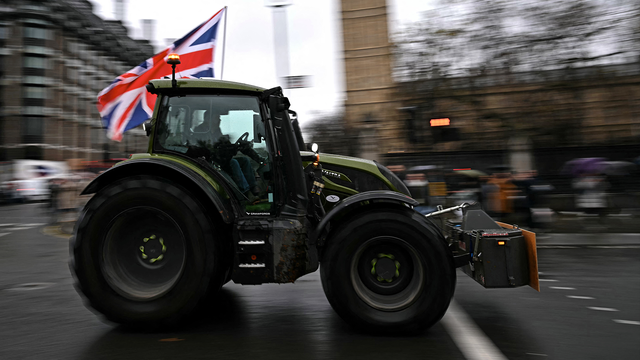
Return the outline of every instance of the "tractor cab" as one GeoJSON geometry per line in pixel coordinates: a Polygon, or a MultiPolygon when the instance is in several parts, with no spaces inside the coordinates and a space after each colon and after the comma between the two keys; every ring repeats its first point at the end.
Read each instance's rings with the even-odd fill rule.
{"type": "Polygon", "coordinates": [[[271,136],[266,133],[264,109],[257,96],[234,94],[199,94],[188,96],[162,96],[152,146],[153,153],[174,155],[204,160],[221,176],[232,191],[230,195],[235,196],[246,212],[270,213],[274,206],[274,188],[271,170],[273,162],[271,136]]]}

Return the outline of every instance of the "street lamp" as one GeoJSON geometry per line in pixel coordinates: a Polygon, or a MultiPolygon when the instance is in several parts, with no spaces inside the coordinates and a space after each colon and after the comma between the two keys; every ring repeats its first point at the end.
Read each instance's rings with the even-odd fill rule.
{"type": "Polygon", "coordinates": [[[288,0],[265,0],[265,6],[273,8],[274,38],[275,61],[276,65],[276,72],[277,80],[281,86],[285,87],[285,77],[289,75],[289,58],[288,37],[287,26],[286,7],[291,5],[292,1],[288,0]]]}

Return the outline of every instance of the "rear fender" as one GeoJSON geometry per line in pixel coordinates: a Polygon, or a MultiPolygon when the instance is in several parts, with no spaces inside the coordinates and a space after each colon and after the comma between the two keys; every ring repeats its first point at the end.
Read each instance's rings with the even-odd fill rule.
{"type": "Polygon", "coordinates": [[[163,159],[157,159],[145,158],[140,159],[124,161],[109,169],[96,178],[82,191],[81,195],[96,193],[108,185],[122,178],[138,175],[149,175],[162,177],[172,180],[193,192],[202,201],[208,200],[215,207],[223,222],[229,224],[233,222],[235,217],[234,211],[222,201],[225,196],[224,189],[220,194],[214,186],[218,185],[219,190],[223,188],[214,182],[213,185],[204,177],[188,167],[179,163],[163,159]]]}
{"type": "Polygon", "coordinates": [[[417,201],[408,196],[398,192],[386,190],[377,190],[373,191],[362,192],[348,197],[335,205],[332,210],[325,215],[310,237],[310,245],[324,245],[324,238],[328,232],[332,220],[336,220],[356,211],[362,211],[368,208],[372,208],[382,203],[391,204],[395,206],[400,206],[413,207],[419,205],[417,201]]]}

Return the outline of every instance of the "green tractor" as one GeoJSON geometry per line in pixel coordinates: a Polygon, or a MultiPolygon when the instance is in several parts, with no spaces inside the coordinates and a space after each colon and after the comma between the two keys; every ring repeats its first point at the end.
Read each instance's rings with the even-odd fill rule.
{"type": "Polygon", "coordinates": [[[359,329],[381,333],[419,331],[431,326],[444,316],[455,290],[456,268],[461,267],[485,287],[511,287],[529,284],[536,277],[535,246],[526,249],[510,232],[495,235],[516,252],[502,251],[502,269],[492,270],[485,265],[488,259],[473,250],[483,245],[489,253],[488,236],[483,244],[471,223],[486,229],[502,228],[480,211],[469,207],[464,222],[439,225],[413,209],[418,204],[398,177],[378,162],[336,155],[319,154],[316,147],[307,152],[296,117],[280,88],[266,89],[244,84],[210,79],[162,80],[151,80],[146,90],[158,96],[152,118],[144,125],[150,139],[147,153],[133,155],[101,174],[82,193],[93,195],[81,212],[70,244],[71,266],[78,290],[89,307],[102,314],[108,321],[140,328],[176,325],[211,302],[226,281],[240,284],[289,283],[320,268],[322,286],[332,307],[346,322],[359,329]]]}

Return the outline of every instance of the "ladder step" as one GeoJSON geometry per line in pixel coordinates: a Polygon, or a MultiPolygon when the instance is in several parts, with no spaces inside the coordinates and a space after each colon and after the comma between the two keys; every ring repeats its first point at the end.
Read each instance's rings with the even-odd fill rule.
{"type": "Polygon", "coordinates": [[[265,266],[265,264],[263,263],[258,263],[254,264],[239,264],[238,267],[241,268],[264,268],[265,266]]]}
{"type": "Polygon", "coordinates": [[[265,241],[261,240],[243,240],[238,242],[239,245],[261,245],[265,244],[265,241]]]}

